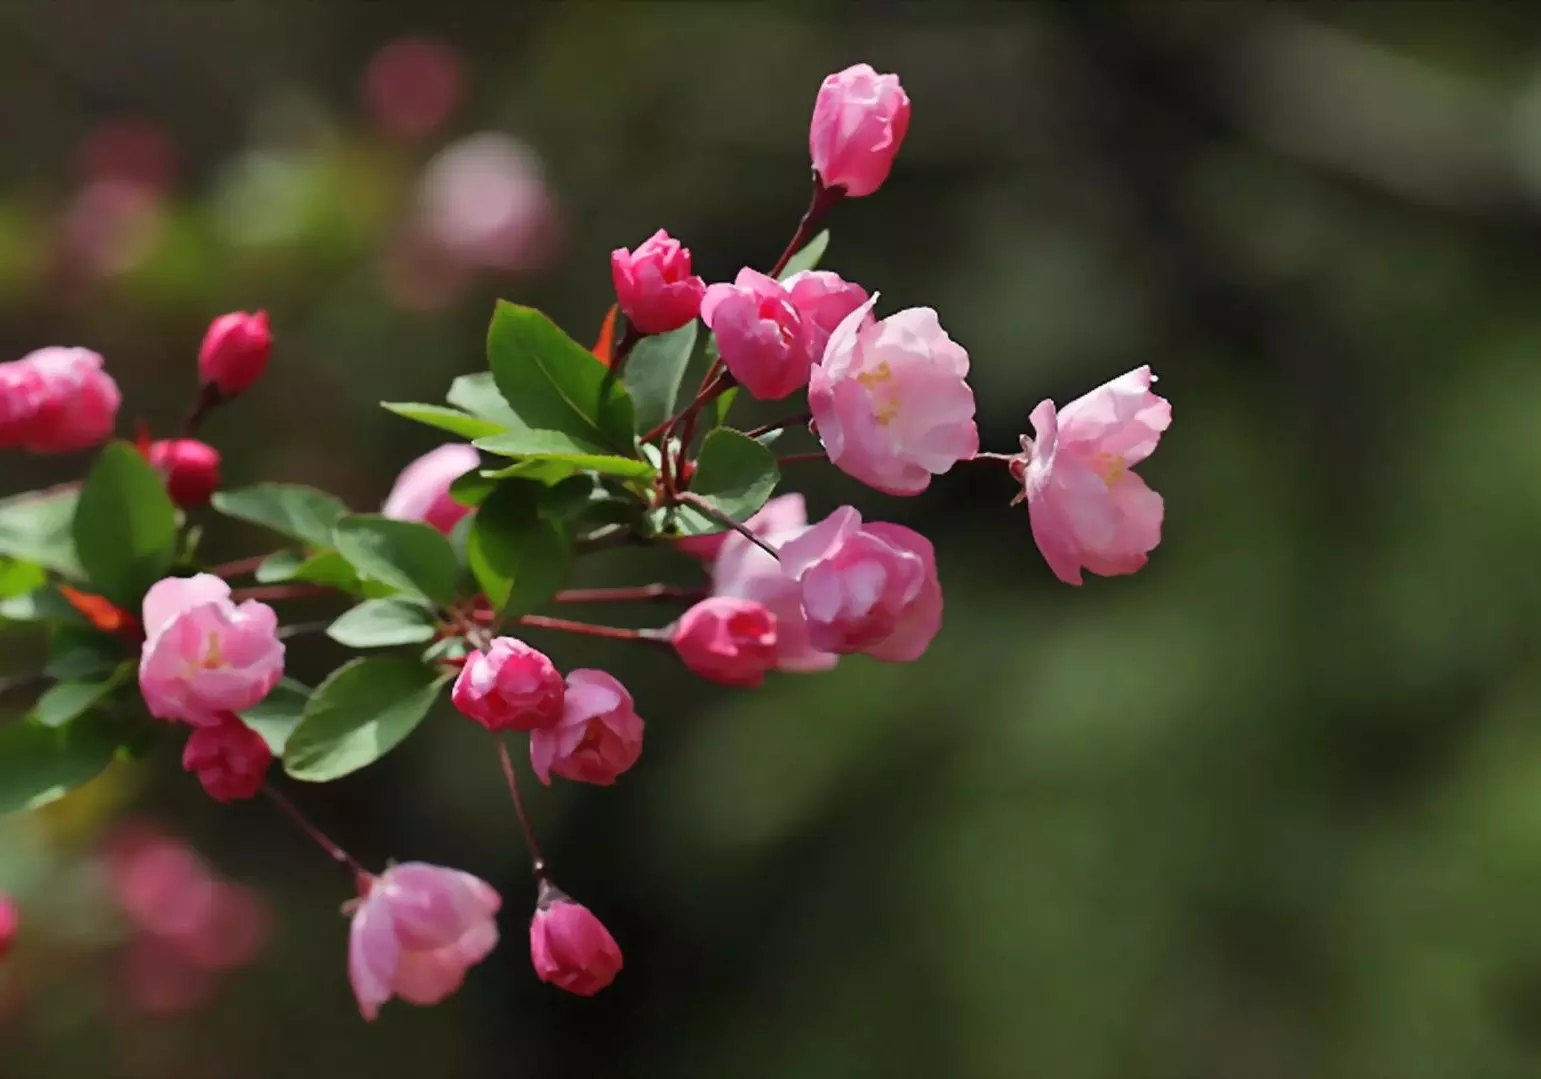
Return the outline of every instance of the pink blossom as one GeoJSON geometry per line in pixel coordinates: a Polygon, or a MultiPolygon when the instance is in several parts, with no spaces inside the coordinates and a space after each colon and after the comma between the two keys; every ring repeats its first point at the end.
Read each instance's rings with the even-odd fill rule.
{"type": "Polygon", "coordinates": [[[720,358],[736,379],[755,399],[770,400],[783,398],[807,384],[813,359],[811,335],[789,294],[778,282],[749,268],[740,269],[733,285],[718,283],[707,288],[701,307],[701,318],[715,332],[720,358]]]}
{"type": "MultiPolygon", "coordinates": [[[[808,331],[813,362],[819,364],[831,335],[852,312],[867,304],[869,294],[861,285],[846,281],[832,271],[811,270],[798,272],[785,279],[782,283],[808,331]]],[[[869,325],[872,320],[869,305],[862,326],[869,325]]]]}
{"type": "Polygon", "coordinates": [[[12,947],[20,927],[20,909],[14,898],[8,893],[0,892],[0,959],[2,959],[12,947]]]}
{"type": "Polygon", "coordinates": [[[187,932],[175,938],[180,952],[199,967],[210,970],[228,970],[244,966],[254,961],[270,933],[271,913],[262,898],[246,886],[216,879],[212,887],[212,894],[203,918],[187,932]]]}
{"type": "Polygon", "coordinates": [[[164,476],[168,492],[178,506],[188,508],[206,505],[220,484],[220,453],[209,444],[193,439],[156,440],[149,448],[149,460],[164,476]]]}
{"type": "Polygon", "coordinates": [[[349,951],[349,975],[362,1016],[370,1022],[377,1017],[381,1006],[394,995],[417,1005],[437,1004],[460,987],[467,969],[487,957],[499,940],[495,916],[502,902],[497,892],[480,879],[464,872],[421,863],[405,863],[389,867],[383,874],[366,880],[364,894],[353,909],[349,951]]]}
{"type": "Polygon", "coordinates": [[[224,713],[215,725],[196,727],[185,744],[182,760],[184,770],[195,773],[207,793],[220,802],[252,798],[261,789],[273,757],[266,742],[233,713],[224,713]]]}
{"type": "Polygon", "coordinates": [[[896,74],[878,74],[869,64],[859,63],[825,78],[818,93],[810,129],[810,152],[815,170],[826,188],[844,188],[846,194],[854,197],[870,195],[884,183],[906,134],[910,118],[910,102],[896,74]]]}
{"type": "MultiPolygon", "coordinates": [[[[712,571],[713,594],[751,599],[767,608],[776,618],[777,668],[786,671],[813,671],[834,667],[839,656],[815,648],[810,640],[802,606],[800,586],[771,555],[737,532],[728,532],[723,540],[712,571]]],[[[793,493],[773,499],[745,524],[774,548],[780,548],[808,530],[803,495],[793,493]]]]}
{"type": "Polygon", "coordinates": [[[1034,539],[1054,574],[1069,584],[1082,584],[1082,569],[1104,576],[1131,574],[1146,564],[1148,553],[1159,544],[1164,511],[1163,499],[1129,469],[1152,453],[1171,420],[1170,402],[1150,391],[1155,377],[1147,365],[1120,376],[1056,411],[1051,400],[1042,401],[1030,415],[1036,439],[1022,438],[1023,456],[1016,461],[1023,478],[1034,539]]]}
{"type": "Polygon", "coordinates": [[[969,355],[944,332],[932,308],[911,308],[874,323],[865,321],[875,298],[841,322],[809,381],[809,401],[817,432],[832,462],[850,475],[878,489],[894,495],[914,495],[926,489],[932,476],[947,472],[954,464],[979,452],[973,393],[967,382],[969,355]]]}
{"type": "Polygon", "coordinates": [[[492,731],[514,729],[527,731],[554,725],[562,718],[565,690],[563,679],[546,655],[515,638],[499,637],[492,641],[488,651],[475,651],[468,657],[457,678],[452,693],[453,703],[460,712],[492,731]]]}
{"type": "Polygon", "coordinates": [[[111,436],[121,398],[115,381],[104,371],[101,355],[83,348],[50,347],[35,351],[19,360],[0,365],[0,447],[20,447],[36,453],[68,452],[96,445],[111,436]]]}
{"type": "Polygon", "coordinates": [[[454,480],[480,466],[480,456],[473,446],[463,443],[451,443],[439,447],[416,459],[400,473],[382,509],[383,516],[403,520],[422,521],[445,533],[451,532],[457,523],[470,512],[470,508],[455,501],[450,494],[450,487],[454,480]]]}
{"type": "Polygon", "coordinates": [[[696,603],[683,615],[672,631],[671,641],[685,665],[703,678],[726,685],[750,687],[760,685],[766,671],[777,665],[777,617],[759,602],[736,597],[714,596],[696,603]]]}
{"type": "Polygon", "coordinates": [[[537,156],[524,144],[499,132],[481,132],[463,138],[440,151],[425,167],[421,178],[419,222],[442,248],[464,264],[488,270],[523,270],[541,264],[550,249],[556,225],[552,203],[537,156]]]}
{"type": "MultiPolygon", "coordinates": [[[[743,524],[752,532],[762,536],[805,527],[807,523],[803,499],[800,494],[790,494],[771,499],[743,524]]],[[[728,529],[720,532],[680,538],[674,541],[676,548],[707,563],[714,562],[727,539],[737,533],[728,529]]]]}
{"type": "Polygon", "coordinates": [[[453,111],[463,95],[463,82],[459,58],[453,49],[441,41],[423,37],[404,37],[391,42],[380,49],[370,61],[364,76],[363,95],[366,106],[379,127],[391,135],[404,138],[422,137],[440,127],[453,111]]]}
{"type": "Polygon", "coordinates": [[[620,308],[637,330],[645,334],[666,333],[691,322],[700,312],[705,286],[701,278],[691,273],[691,252],[661,228],[633,251],[618,247],[611,254],[612,277],[620,308]]]}
{"type": "Polygon", "coordinates": [[[167,215],[159,191],[146,183],[124,178],[104,178],[89,182],[76,194],[59,228],[60,245],[67,265],[77,266],[92,276],[106,277],[126,273],[142,265],[155,252],[167,233],[167,215]]]}
{"type": "Polygon", "coordinates": [[[815,647],[837,653],[862,652],[887,662],[912,662],[923,653],[940,628],[943,602],[931,543],[906,527],[885,523],[864,524],[856,509],[846,505],[780,548],[781,568],[798,582],[810,639],[815,647]]]}
{"type": "Polygon", "coordinates": [[[567,675],[563,714],[556,726],[530,732],[531,764],[538,778],[548,786],[552,773],[574,781],[607,786],[635,763],[641,754],[644,722],[635,712],[633,698],[608,672],[592,669],[577,669],[567,675]]]}
{"type": "Polygon", "coordinates": [[[228,583],[207,573],[188,578],[167,578],[154,585],[144,597],[142,619],[147,638],[142,651],[139,674],[140,687],[151,713],[159,718],[185,721],[197,726],[218,726],[226,714],[250,707],[265,698],[283,675],[284,645],[277,637],[277,618],[271,607],[254,600],[233,604],[228,583]]]}
{"type": "Polygon", "coordinates": [[[134,1010],[148,1015],[167,1016],[189,1012],[204,1004],[216,989],[212,973],[190,962],[171,941],[153,936],[142,936],[132,940],[121,958],[122,995],[134,1010]]]}
{"type": "Polygon", "coordinates": [[[229,398],[243,392],[259,379],[267,366],[273,342],[266,311],[254,313],[233,312],[222,315],[212,321],[201,344],[198,360],[200,378],[206,384],[216,385],[220,393],[229,398]]]}
{"type": "Polygon", "coordinates": [[[588,908],[575,902],[543,879],[537,909],[529,925],[532,964],[540,980],[577,995],[591,996],[611,984],[623,965],[623,956],[613,936],[588,908]]]}
{"type": "Polygon", "coordinates": [[[131,924],[142,933],[169,939],[184,939],[197,934],[209,919],[216,900],[217,882],[202,859],[182,842],[149,830],[126,830],[115,836],[107,858],[108,877],[114,897],[131,924]]]}

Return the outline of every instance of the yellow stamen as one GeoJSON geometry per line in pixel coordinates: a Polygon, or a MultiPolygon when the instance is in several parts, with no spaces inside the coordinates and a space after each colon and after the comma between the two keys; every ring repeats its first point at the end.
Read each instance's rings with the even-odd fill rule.
{"type": "Polygon", "coordinates": [[[1104,481],[1107,486],[1111,488],[1127,473],[1127,462],[1123,456],[1102,452],[1095,454],[1092,466],[1094,470],[1104,481]]]}

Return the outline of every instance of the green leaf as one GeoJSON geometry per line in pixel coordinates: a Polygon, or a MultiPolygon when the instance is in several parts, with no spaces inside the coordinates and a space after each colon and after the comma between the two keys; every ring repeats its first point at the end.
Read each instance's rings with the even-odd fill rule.
{"type": "Polygon", "coordinates": [[[0,600],[0,619],[16,622],[60,621],[83,625],[85,621],[78,611],[66,601],[56,588],[50,585],[27,594],[0,600]]]}
{"type": "Polygon", "coordinates": [[[94,590],[120,606],[134,610],[149,587],[168,573],[176,556],[176,512],[160,476],[134,446],[122,441],[108,444],[99,455],[81,492],[72,527],[76,551],[94,590]]]}
{"type": "Polygon", "coordinates": [[[504,431],[503,425],[485,420],[453,408],[428,404],[382,402],[382,407],[398,415],[457,435],[468,440],[472,440],[504,431]]]}
{"type": "Polygon", "coordinates": [[[333,546],[332,531],[336,523],[347,511],[346,506],[335,497],[310,487],[291,484],[262,483],[232,491],[217,491],[211,500],[214,508],[225,515],[264,527],[316,548],[326,549],[333,546]]]}
{"type": "Polygon", "coordinates": [[[301,684],[284,678],[262,702],[238,714],[246,725],[262,737],[275,757],[282,758],[289,737],[299,724],[310,696],[310,690],[301,684]]]}
{"type": "MultiPolygon", "coordinates": [[[[259,583],[303,582],[322,585],[355,595],[371,592],[371,584],[361,580],[358,574],[343,556],[335,550],[324,550],[307,557],[297,552],[281,551],[270,556],[259,565],[254,575],[259,583]]],[[[391,594],[395,589],[387,589],[384,594],[391,594]]]]}
{"type": "Polygon", "coordinates": [[[60,681],[40,696],[31,713],[36,721],[50,728],[64,726],[88,711],[130,678],[135,668],[132,662],[121,662],[108,678],[89,681],[60,681]]]}
{"type": "MultiPolygon", "coordinates": [[[[722,513],[741,522],[761,508],[773,492],[779,479],[775,458],[767,447],[735,430],[719,428],[706,435],[689,489],[722,513]]],[[[690,535],[720,532],[725,526],[689,507],[680,507],[675,519],[675,529],[679,534],[690,535]]]]}
{"type": "Polygon", "coordinates": [[[561,523],[539,513],[544,487],[530,482],[509,481],[500,485],[479,510],[467,543],[468,562],[475,578],[496,611],[508,616],[524,613],[546,601],[564,583],[570,571],[573,556],[570,538],[561,523]]]}
{"type": "Polygon", "coordinates": [[[254,578],[259,584],[280,583],[292,580],[295,573],[306,561],[306,556],[298,551],[282,550],[269,556],[260,563],[254,572],[254,578]]]}
{"type": "Polygon", "coordinates": [[[500,393],[492,372],[484,371],[457,377],[452,383],[446,397],[448,404],[479,419],[496,425],[501,429],[520,424],[519,416],[511,409],[500,393]]]}
{"type": "Polygon", "coordinates": [[[303,718],[287,739],[283,757],[286,773],[297,779],[317,783],[337,779],[371,764],[402,741],[425,718],[449,678],[415,661],[391,657],[373,657],[353,661],[338,669],[313,693],[305,708],[303,718]]]}
{"type": "Polygon", "coordinates": [[[65,624],[54,627],[50,642],[50,658],[42,673],[58,681],[78,681],[99,678],[114,670],[125,658],[125,645],[120,639],[87,626],[65,624]]]}
{"type": "Polygon", "coordinates": [[[464,506],[475,507],[480,505],[496,486],[496,481],[478,471],[464,473],[450,484],[449,493],[453,500],[464,506]]]}
{"type": "Polygon", "coordinates": [[[454,600],[459,574],[459,566],[447,537],[421,522],[395,520],[376,515],[343,516],[334,529],[337,551],[361,576],[381,582],[399,591],[441,604],[448,604],[454,600]]]}
{"type": "Polygon", "coordinates": [[[643,431],[650,430],[673,415],[680,386],[696,344],[699,323],[693,320],[682,327],[669,333],[644,337],[633,348],[625,363],[623,377],[633,400],[638,428],[643,431]]]}
{"type": "Polygon", "coordinates": [[[0,729],[0,814],[36,808],[55,800],[94,777],[111,762],[118,747],[129,731],[124,725],[101,715],[90,715],[62,727],[51,728],[33,720],[17,722],[0,729]]]}
{"type": "Polygon", "coordinates": [[[73,579],[84,578],[84,572],[76,553],[72,532],[72,525],[79,497],[78,489],[25,493],[0,502],[0,554],[37,564],[73,579]]]}
{"type": "Polygon", "coordinates": [[[729,413],[740,392],[740,387],[734,386],[719,395],[713,403],[713,415],[715,419],[715,426],[722,426],[726,424],[729,413]]]}
{"type": "Polygon", "coordinates": [[[488,355],[497,388],[517,420],[499,440],[507,448],[494,451],[508,454],[634,456],[636,427],[628,390],[588,350],[574,341],[537,310],[500,301],[489,329],[488,355]]]}
{"type": "Polygon", "coordinates": [[[0,560],[0,598],[9,598],[25,595],[35,591],[44,586],[47,581],[46,571],[42,566],[32,562],[5,558],[0,560]]]}
{"type": "Polygon", "coordinates": [[[352,648],[374,648],[426,642],[432,639],[436,633],[431,614],[420,605],[400,598],[367,600],[338,617],[327,630],[327,635],[340,644],[352,648]]]}
{"type": "Polygon", "coordinates": [[[829,229],[820,232],[802,248],[792,256],[778,279],[784,281],[794,274],[802,271],[815,269],[820,263],[829,243],[830,237],[829,229]]]}
{"type": "MultiPolygon", "coordinates": [[[[520,458],[520,465],[547,464],[566,467],[565,475],[577,470],[587,470],[629,479],[650,479],[656,474],[653,466],[640,459],[600,454],[572,453],[534,448],[544,435],[534,438],[526,434],[511,433],[478,440],[473,444],[477,448],[496,455],[520,458]]],[[[516,467],[511,469],[483,471],[482,475],[491,478],[503,478],[509,476],[522,476],[533,478],[532,471],[516,467]]]]}

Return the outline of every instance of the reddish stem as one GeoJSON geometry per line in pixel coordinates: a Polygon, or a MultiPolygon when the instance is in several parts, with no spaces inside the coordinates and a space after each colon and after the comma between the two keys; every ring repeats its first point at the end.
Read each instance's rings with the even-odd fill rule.
{"type": "Polygon", "coordinates": [[[656,583],[647,585],[606,588],[578,589],[559,591],[552,598],[557,602],[568,603],[613,602],[670,599],[703,599],[708,593],[705,588],[685,587],[656,583]]]}
{"type": "Polygon", "coordinates": [[[690,507],[733,530],[743,536],[779,561],[779,551],[746,526],[721,511],[699,496],[689,492],[680,492],[676,497],[678,502],[690,507]]]}
{"type": "Polygon", "coordinates": [[[570,632],[582,635],[621,640],[666,641],[669,637],[663,630],[637,629],[598,625],[560,618],[535,615],[524,615],[517,619],[519,624],[532,627],[570,632]]]}
{"type": "Polygon", "coordinates": [[[546,864],[538,843],[522,797],[513,763],[506,743],[499,738],[498,747],[501,764],[524,838],[531,856],[533,873],[538,878],[544,877],[546,864]]]}
{"type": "Polygon", "coordinates": [[[807,424],[812,418],[811,413],[805,412],[784,419],[780,421],[764,425],[744,432],[747,437],[756,438],[794,426],[807,424]]]}
{"type": "Polygon", "coordinates": [[[254,556],[249,558],[229,562],[210,568],[206,572],[215,576],[227,579],[252,573],[266,561],[269,556],[254,556]]]}
{"type": "Polygon", "coordinates": [[[845,191],[843,187],[826,188],[815,173],[813,181],[813,190],[809,206],[802,218],[793,237],[767,276],[778,278],[790,260],[813,236],[824,215],[844,198],[845,191]]]}
{"type": "Polygon", "coordinates": [[[211,382],[201,385],[184,418],[181,429],[180,437],[184,439],[193,437],[204,418],[211,411],[225,400],[216,383],[211,382]]]}
{"type": "Polygon", "coordinates": [[[353,873],[356,878],[370,876],[360,863],[327,836],[317,827],[285,796],[270,784],[264,786],[263,790],[267,797],[298,826],[301,830],[336,862],[353,873]]]}
{"type": "Polygon", "coordinates": [[[232,590],[230,600],[237,603],[247,600],[281,600],[307,598],[333,595],[336,590],[320,585],[299,584],[301,585],[278,585],[249,587],[232,590]]]}

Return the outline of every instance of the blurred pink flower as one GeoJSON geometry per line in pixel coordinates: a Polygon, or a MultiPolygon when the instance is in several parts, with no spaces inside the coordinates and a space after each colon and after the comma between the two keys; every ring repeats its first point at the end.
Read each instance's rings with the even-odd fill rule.
{"type": "Polygon", "coordinates": [[[116,382],[103,369],[102,356],[84,348],[52,347],[37,350],[16,361],[0,364],[0,447],[21,447],[36,453],[68,452],[96,445],[112,435],[121,398],[116,382]]]}
{"type": "Polygon", "coordinates": [[[12,947],[20,927],[20,909],[14,898],[8,893],[0,892],[0,958],[1,960],[12,947]]]}
{"type": "Polygon", "coordinates": [[[135,1011],[152,1015],[172,1015],[192,1011],[207,1001],[214,992],[215,982],[211,972],[192,963],[171,942],[151,936],[141,936],[131,941],[122,957],[120,970],[124,998],[135,1011]]]}
{"type": "Polygon", "coordinates": [[[420,185],[420,222],[443,249],[468,265],[490,270],[511,271],[530,269],[542,263],[548,254],[555,224],[553,208],[537,157],[523,143],[500,133],[485,132],[466,137],[445,148],[426,165],[420,185]]]}
{"type": "Polygon", "coordinates": [[[273,339],[266,311],[259,310],[254,313],[238,311],[226,313],[212,320],[201,343],[198,358],[199,378],[205,383],[214,383],[225,397],[233,397],[250,387],[265,371],[271,352],[273,339]]]}
{"type": "Polygon", "coordinates": [[[78,145],[76,152],[76,165],[84,182],[121,181],[155,193],[165,191],[175,179],[178,166],[176,151],[170,136],[162,125],[142,117],[119,117],[102,122],[88,132],[78,145]]]}
{"type": "Polygon", "coordinates": [[[449,489],[454,480],[479,466],[480,456],[474,447],[465,443],[449,443],[430,451],[412,462],[402,470],[384,504],[382,514],[393,519],[425,522],[443,533],[449,533],[461,519],[470,512],[470,508],[457,502],[450,496],[449,489]]]}
{"type": "Polygon", "coordinates": [[[386,44],[371,59],[364,74],[362,94],[366,108],[378,126],[389,135],[405,138],[418,138],[431,133],[445,122],[461,101],[464,89],[461,64],[457,53],[445,42],[425,37],[404,37],[386,44]]]}
{"type": "Polygon", "coordinates": [[[139,183],[120,179],[104,179],[90,182],[78,192],[66,212],[60,228],[60,243],[66,262],[96,277],[109,277],[129,272],[139,266],[154,253],[164,234],[164,216],[160,199],[155,191],[139,183]]]}
{"type": "Polygon", "coordinates": [[[176,945],[183,955],[195,964],[208,970],[229,970],[250,964],[266,942],[271,929],[271,913],[266,902],[247,886],[225,881],[214,881],[211,900],[203,917],[192,930],[175,937],[176,945]]]}

